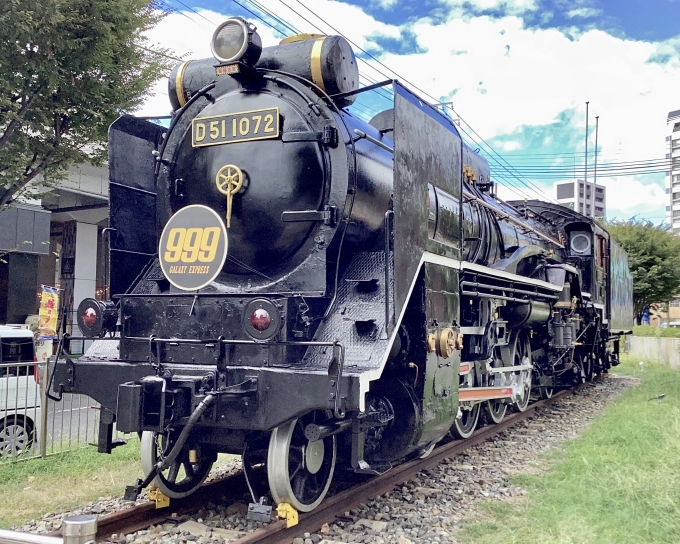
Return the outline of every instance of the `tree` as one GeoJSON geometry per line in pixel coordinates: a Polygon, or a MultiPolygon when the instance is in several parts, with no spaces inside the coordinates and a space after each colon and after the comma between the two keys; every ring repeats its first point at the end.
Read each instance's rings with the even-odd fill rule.
{"type": "Polygon", "coordinates": [[[643,308],[647,305],[666,302],[680,292],[680,237],[673,234],[667,225],[655,225],[648,221],[633,218],[627,221],[610,221],[606,226],[612,237],[628,252],[630,269],[633,277],[633,294],[634,310],[639,324],[643,308]]]}
{"type": "Polygon", "coordinates": [[[65,176],[69,165],[85,162],[101,164],[106,156],[107,128],[116,118],[137,108],[149,94],[151,84],[166,73],[172,62],[167,50],[149,44],[144,32],[157,24],[165,15],[148,0],[1,0],[0,5],[0,211],[20,195],[35,196],[42,185],[50,187],[65,176]]]}

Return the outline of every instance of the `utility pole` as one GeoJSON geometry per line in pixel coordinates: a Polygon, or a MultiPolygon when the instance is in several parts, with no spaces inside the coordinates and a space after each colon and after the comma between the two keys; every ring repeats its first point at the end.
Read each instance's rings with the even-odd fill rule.
{"type": "Polygon", "coordinates": [[[586,124],[585,147],[585,155],[584,178],[584,215],[588,216],[587,211],[587,193],[588,189],[587,184],[587,168],[588,156],[587,158],[588,150],[588,115],[589,101],[586,101],[586,124]]]}
{"type": "MultiPolygon", "coordinates": [[[[594,176],[592,195],[592,216],[595,217],[596,193],[597,169],[598,142],[599,118],[599,116],[596,116],[596,130],[595,153],[594,176]]],[[[603,208],[604,211],[604,205],[603,208]]]]}

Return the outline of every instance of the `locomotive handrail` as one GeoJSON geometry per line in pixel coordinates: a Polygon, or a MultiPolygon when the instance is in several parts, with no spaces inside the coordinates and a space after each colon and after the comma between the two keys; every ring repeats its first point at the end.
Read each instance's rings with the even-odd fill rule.
{"type": "Polygon", "coordinates": [[[391,295],[390,291],[390,287],[391,253],[391,238],[392,232],[390,226],[391,220],[393,220],[394,214],[393,210],[388,210],[384,216],[385,239],[384,241],[385,275],[384,277],[385,285],[384,289],[385,293],[385,319],[384,336],[385,338],[389,337],[393,321],[393,317],[390,308],[390,299],[391,295]]]}
{"type": "Polygon", "coordinates": [[[210,339],[206,340],[163,338],[158,338],[153,337],[124,337],[129,340],[149,342],[149,344],[158,343],[191,344],[199,345],[204,344],[253,345],[267,346],[274,345],[283,345],[313,347],[333,347],[333,354],[329,369],[330,371],[333,361],[337,360],[337,370],[335,378],[331,383],[335,390],[332,395],[335,417],[339,419],[343,418],[345,414],[341,404],[341,383],[343,375],[345,352],[346,352],[344,344],[338,341],[270,341],[227,339],[210,339]]]}
{"type": "Polygon", "coordinates": [[[513,297],[509,297],[504,295],[498,295],[494,294],[482,293],[475,291],[471,291],[461,290],[461,294],[468,296],[483,298],[492,298],[497,299],[526,304],[530,304],[532,300],[528,299],[521,299],[513,297]]]}
{"type": "Polygon", "coordinates": [[[376,145],[389,152],[394,153],[394,149],[388,146],[377,139],[372,137],[364,132],[358,129],[354,129],[354,133],[361,139],[365,139],[370,142],[376,145]]]}
{"type": "MultiPolygon", "coordinates": [[[[308,107],[317,115],[321,115],[321,111],[317,105],[310,97],[300,90],[297,86],[293,85],[289,82],[281,79],[275,76],[267,75],[262,75],[263,79],[269,80],[275,83],[281,84],[281,83],[286,85],[297,94],[304,100],[306,101],[308,107]]],[[[258,71],[263,71],[281,73],[286,73],[277,70],[265,69],[258,69],[258,71]]],[[[285,74],[290,76],[293,74],[285,74]]]]}
{"type": "Polygon", "coordinates": [[[555,244],[560,248],[564,248],[565,246],[555,239],[515,218],[508,214],[492,206],[487,202],[464,190],[463,191],[463,196],[494,212],[500,219],[505,219],[521,227],[529,230],[545,240],[555,244]]]}
{"type": "Polygon", "coordinates": [[[482,283],[465,280],[461,282],[461,286],[476,287],[493,290],[511,291],[515,294],[522,294],[557,300],[560,298],[556,295],[544,294],[537,291],[539,290],[529,291],[512,287],[508,287],[482,283]]]}
{"type": "Polygon", "coordinates": [[[335,100],[336,99],[343,98],[359,94],[365,92],[373,90],[391,84],[395,81],[393,79],[389,79],[384,81],[376,83],[346,92],[330,95],[330,98],[335,100]]]}
{"type": "MultiPolygon", "coordinates": [[[[322,341],[274,341],[266,340],[210,339],[203,340],[193,339],[167,338],[158,338],[154,337],[153,342],[193,344],[216,344],[220,342],[227,344],[246,344],[269,345],[290,345],[314,347],[332,347],[335,345],[344,345],[340,342],[322,341]]],[[[131,340],[148,342],[150,337],[137,337],[133,336],[115,337],[69,336],[69,340],[131,340]]]]}
{"type": "Polygon", "coordinates": [[[168,143],[170,139],[170,136],[182,115],[187,111],[189,107],[193,105],[197,100],[215,87],[216,81],[213,80],[202,88],[196,93],[176,112],[164,139],[162,145],[161,149],[154,154],[157,163],[154,166],[154,174],[158,175],[160,171],[160,166],[168,143]]]}
{"type": "MultiPolygon", "coordinates": [[[[251,344],[267,346],[272,345],[290,345],[314,347],[332,347],[336,345],[342,346],[342,343],[335,341],[281,341],[259,340],[237,339],[207,339],[203,340],[195,339],[167,338],[163,338],[153,337],[153,341],[161,343],[194,344],[216,344],[220,343],[229,344],[241,344],[246,345],[251,344]]],[[[128,336],[114,338],[112,339],[119,340],[123,339],[148,342],[151,337],[145,337],[128,336]]],[[[71,339],[82,339],[95,340],[99,338],[95,337],[71,337],[71,339]]]]}

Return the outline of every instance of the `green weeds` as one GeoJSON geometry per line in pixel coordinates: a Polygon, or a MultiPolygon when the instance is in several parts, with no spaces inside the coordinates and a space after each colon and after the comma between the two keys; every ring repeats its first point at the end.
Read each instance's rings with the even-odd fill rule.
{"type": "Polygon", "coordinates": [[[126,445],[114,449],[111,455],[98,454],[94,447],[87,447],[47,457],[0,465],[0,528],[7,528],[13,524],[22,524],[24,520],[39,517],[44,514],[59,509],[70,509],[98,499],[101,496],[122,495],[126,485],[132,484],[142,473],[139,459],[140,445],[138,440],[133,439],[126,445]]]}
{"type": "Polygon", "coordinates": [[[460,535],[461,542],[488,543],[623,543],[680,542],[680,372],[647,362],[641,372],[637,359],[625,359],[622,365],[614,369],[614,373],[641,378],[640,385],[626,391],[578,438],[568,443],[546,460],[546,469],[543,475],[519,475],[513,481],[529,491],[528,498],[517,503],[494,502],[484,505],[481,521],[469,524],[460,535]]]}
{"type": "Polygon", "coordinates": [[[658,327],[654,326],[645,325],[643,326],[633,326],[633,332],[634,336],[657,337],[663,337],[676,338],[680,337],[680,328],[669,327],[667,328],[658,327]]]}

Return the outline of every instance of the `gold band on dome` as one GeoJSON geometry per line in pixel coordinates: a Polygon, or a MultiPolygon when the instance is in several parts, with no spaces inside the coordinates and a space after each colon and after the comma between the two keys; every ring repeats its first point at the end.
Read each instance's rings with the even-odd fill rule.
{"type": "Polygon", "coordinates": [[[285,38],[280,41],[280,45],[282,45],[319,38],[325,36],[324,34],[302,33],[285,38]]]}
{"type": "Polygon", "coordinates": [[[312,47],[310,63],[312,79],[313,83],[325,92],[326,90],[323,83],[323,77],[321,67],[321,54],[323,43],[326,37],[323,37],[316,40],[312,47]]]}
{"type": "Polygon", "coordinates": [[[179,67],[176,74],[175,79],[175,90],[179,105],[182,107],[186,104],[186,99],[184,93],[183,85],[183,81],[184,73],[191,60],[189,60],[182,63],[179,67]]]}

